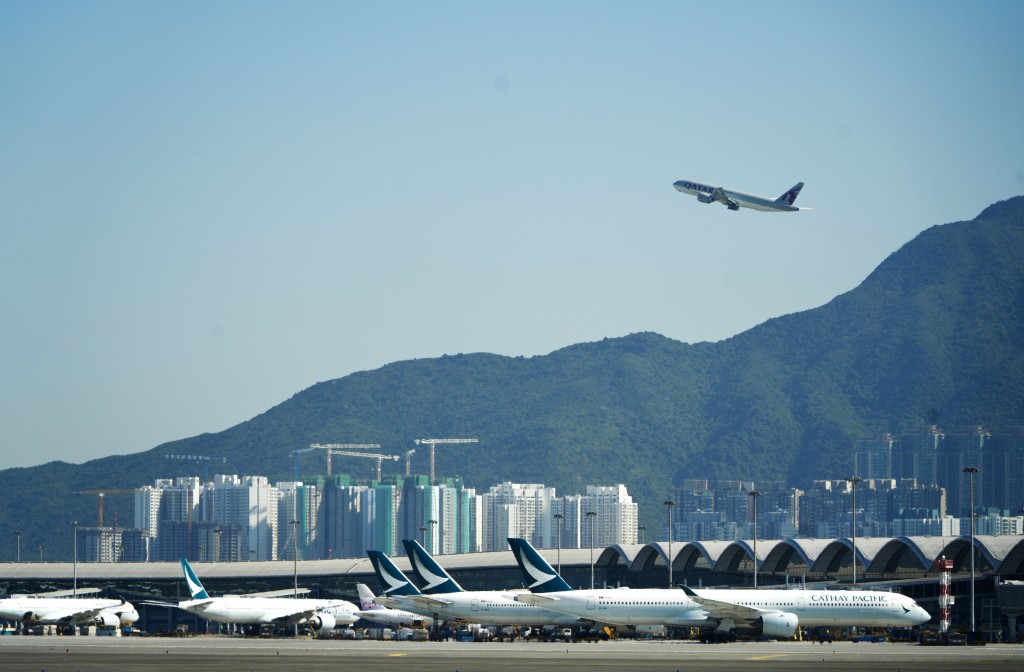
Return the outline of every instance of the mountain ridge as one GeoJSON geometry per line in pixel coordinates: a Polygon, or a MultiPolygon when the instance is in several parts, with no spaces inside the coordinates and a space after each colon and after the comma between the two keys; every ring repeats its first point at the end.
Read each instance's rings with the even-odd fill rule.
{"type": "MultiPolygon", "coordinates": [[[[990,205],[974,220],[931,226],[888,256],[861,284],[818,307],[774,318],[720,342],[683,343],[649,331],[569,345],[545,355],[518,358],[479,352],[409,360],[316,383],[251,419],[222,431],[168,442],[147,451],[71,465],[63,462],[0,471],[0,505],[13,514],[0,524],[0,536],[13,534],[15,518],[30,544],[28,529],[46,529],[49,521],[95,521],[95,500],[70,494],[85,489],[138,487],[162,476],[201,473],[202,465],[170,464],[160,456],[167,453],[229,457],[217,472],[267,475],[274,481],[292,478],[291,451],[316,443],[343,441],[380,443],[385,454],[412,449],[413,439],[428,436],[475,436],[481,443],[437,448],[438,475],[461,476],[471,487],[484,488],[501,481],[543,482],[569,495],[589,484],[625,483],[641,507],[644,525],[660,525],[660,502],[681,478],[742,479],[803,485],[816,478],[842,478],[852,467],[852,441],[863,436],[930,423],[1011,425],[1024,420],[1024,298],[1024,196],[990,205]],[[33,497],[33,492],[54,492],[54,497],[33,497]]],[[[368,473],[367,463],[336,458],[335,472],[368,473]]],[[[58,529],[53,553],[66,554],[72,538],[58,529]]],[[[322,456],[303,460],[303,476],[322,471],[322,456]]],[[[426,448],[416,454],[416,472],[427,472],[426,448]]]]}

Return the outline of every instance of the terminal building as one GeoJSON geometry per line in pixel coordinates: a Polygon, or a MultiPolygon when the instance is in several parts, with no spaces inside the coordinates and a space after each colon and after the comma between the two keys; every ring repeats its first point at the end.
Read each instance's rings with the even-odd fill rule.
{"type": "MultiPolygon", "coordinates": [[[[913,597],[939,621],[939,572],[935,562],[944,559],[952,562],[952,627],[964,630],[969,622],[971,537],[914,537],[856,538],[810,539],[757,540],[756,546],[758,586],[832,585],[838,589],[859,587],[890,588],[913,597]]],[[[752,586],[754,569],[754,541],[659,542],[578,548],[542,549],[542,553],[573,587],[590,588],[591,566],[596,586],[644,588],[668,586],[668,557],[672,559],[673,581],[693,587],[752,586]]],[[[170,631],[182,623],[199,632],[215,631],[218,627],[183,611],[143,605],[144,601],[182,601],[190,598],[178,562],[121,562],[37,563],[0,563],[0,594],[19,594],[68,589],[77,574],[78,586],[100,588],[102,595],[127,599],[138,607],[141,617],[137,627],[150,632],[170,631]]],[[[380,589],[368,558],[339,559],[220,562],[198,562],[193,565],[210,595],[233,594],[290,589],[296,581],[314,597],[341,598],[357,602],[356,582],[380,589]]],[[[974,536],[975,593],[975,621],[984,638],[1020,641],[1018,616],[1024,609],[1024,536],[974,536]]],[[[524,581],[510,550],[437,556],[438,561],[468,590],[522,589],[524,581]]],[[[396,564],[412,577],[408,560],[396,556],[396,564]]]]}

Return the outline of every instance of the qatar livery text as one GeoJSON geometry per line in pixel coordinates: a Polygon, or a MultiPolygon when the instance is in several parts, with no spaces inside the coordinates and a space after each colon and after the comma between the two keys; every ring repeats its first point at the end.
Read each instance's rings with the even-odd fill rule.
{"type": "Polygon", "coordinates": [[[770,212],[785,212],[811,209],[797,207],[793,205],[805,183],[800,182],[775,199],[768,198],[731,190],[718,186],[707,185],[686,180],[681,180],[674,183],[674,187],[678,191],[692,195],[696,195],[699,201],[703,203],[720,202],[731,210],[739,210],[741,207],[770,212]]]}

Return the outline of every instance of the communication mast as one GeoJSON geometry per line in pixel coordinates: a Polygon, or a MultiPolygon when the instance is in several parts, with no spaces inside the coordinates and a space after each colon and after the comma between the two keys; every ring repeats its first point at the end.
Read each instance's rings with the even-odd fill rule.
{"type": "Polygon", "coordinates": [[[457,438],[445,438],[443,439],[416,439],[415,444],[426,444],[430,445],[430,485],[434,485],[435,481],[435,444],[450,444],[477,443],[479,439],[457,438]]]}

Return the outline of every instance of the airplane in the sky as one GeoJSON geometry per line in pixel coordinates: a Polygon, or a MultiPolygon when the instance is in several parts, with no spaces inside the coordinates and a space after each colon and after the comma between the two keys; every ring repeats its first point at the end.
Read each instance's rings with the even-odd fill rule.
{"type": "Polygon", "coordinates": [[[687,180],[678,180],[673,185],[677,191],[696,196],[701,203],[709,203],[718,202],[733,210],[744,208],[773,212],[784,212],[812,209],[797,207],[793,205],[803,186],[803,182],[798,183],[776,199],[772,199],[731,190],[718,186],[707,185],[687,180]]]}
{"type": "Polygon", "coordinates": [[[59,594],[66,594],[71,591],[58,591],[36,595],[19,595],[0,600],[0,618],[12,621],[21,621],[24,626],[57,624],[61,625],[99,625],[112,626],[129,625],[138,620],[139,614],[132,604],[122,599],[83,598],[79,597],[58,597],[59,594]]]}
{"type": "Polygon", "coordinates": [[[427,590],[440,591],[429,594],[420,591],[391,560],[387,555],[379,551],[368,551],[368,555],[384,590],[383,595],[376,597],[379,604],[431,616],[436,620],[455,621],[499,625],[552,625],[569,626],[580,625],[579,619],[559,612],[514,601],[514,593],[506,591],[465,591],[442,569],[431,558],[428,572],[433,578],[427,582],[427,590]]]}
{"type": "Polygon", "coordinates": [[[578,616],[588,615],[598,621],[627,625],[655,624],[699,626],[702,640],[724,641],[735,638],[736,633],[776,638],[792,638],[800,626],[910,627],[928,622],[931,616],[911,598],[894,592],[869,590],[711,589],[605,589],[574,591],[525,539],[509,538],[509,543],[532,592],[517,596],[516,600],[537,604],[578,616]],[[677,602],[676,612],[685,614],[680,623],[668,619],[680,619],[671,612],[672,600],[677,602]],[[658,593],[669,594],[663,597],[651,597],[658,593]]]}
{"type": "Polygon", "coordinates": [[[361,618],[381,624],[396,627],[429,628],[433,625],[433,619],[428,616],[406,610],[389,608],[376,602],[376,597],[369,587],[361,583],[357,583],[356,587],[360,598],[360,610],[358,614],[361,618]]]}
{"type": "MultiPolygon", "coordinates": [[[[271,593],[210,597],[187,560],[181,559],[181,565],[192,599],[177,603],[143,602],[150,605],[177,608],[217,622],[243,624],[309,625],[318,635],[327,636],[338,624],[351,625],[359,620],[358,608],[350,602],[338,599],[318,599],[289,597],[270,597],[271,593]]],[[[294,591],[274,591],[278,595],[291,593],[294,591]]]]}

